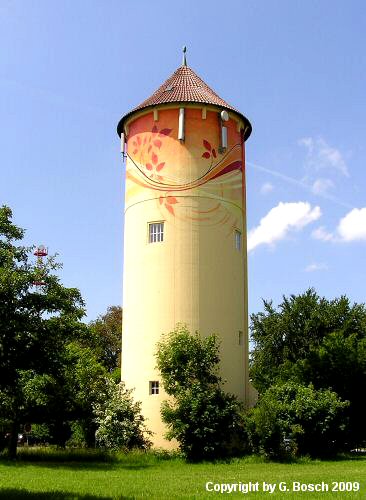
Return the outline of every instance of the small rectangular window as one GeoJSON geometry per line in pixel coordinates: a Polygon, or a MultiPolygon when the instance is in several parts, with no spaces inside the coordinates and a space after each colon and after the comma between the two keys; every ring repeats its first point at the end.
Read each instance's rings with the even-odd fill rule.
{"type": "Polygon", "coordinates": [[[235,246],[236,250],[241,251],[242,245],[242,235],[240,231],[239,230],[235,230],[235,246]]]}
{"type": "Polygon", "coordinates": [[[162,242],[164,237],[164,223],[162,222],[159,222],[155,223],[149,223],[149,243],[151,243],[162,242]]]}
{"type": "Polygon", "coordinates": [[[157,381],[150,381],[149,384],[149,391],[150,395],[154,395],[159,394],[159,382],[157,381]]]}
{"type": "Polygon", "coordinates": [[[243,340],[244,342],[243,335],[243,331],[239,331],[238,334],[238,343],[239,345],[243,345],[243,340]]]}

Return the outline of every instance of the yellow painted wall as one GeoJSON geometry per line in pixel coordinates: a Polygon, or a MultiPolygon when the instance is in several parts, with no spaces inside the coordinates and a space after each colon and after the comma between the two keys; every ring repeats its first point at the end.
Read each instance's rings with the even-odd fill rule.
{"type": "Polygon", "coordinates": [[[176,445],[163,439],[164,428],[160,418],[160,404],[166,397],[161,387],[159,395],[149,395],[149,381],[161,381],[154,356],[156,345],[162,334],[173,330],[178,322],[186,323],[191,332],[198,330],[203,337],[216,332],[221,340],[221,373],[225,381],[224,388],[248,404],[248,345],[246,265],[246,239],[244,183],[242,164],[244,155],[241,135],[235,115],[225,124],[228,128],[228,149],[219,153],[219,109],[208,111],[204,120],[200,108],[185,107],[185,142],[178,141],[178,108],[159,109],[157,122],[152,111],[129,121],[127,142],[125,234],[124,232],[124,316],[122,342],[122,379],[129,388],[135,387],[134,399],[142,401],[142,412],[147,419],[147,425],[154,433],[154,445],[169,448],[176,445]],[[148,243],[148,223],[164,220],[164,241],[160,243],[148,243]],[[235,229],[242,231],[242,251],[235,249],[235,229]],[[245,335],[243,345],[239,345],[239,330],[245,335]]]}

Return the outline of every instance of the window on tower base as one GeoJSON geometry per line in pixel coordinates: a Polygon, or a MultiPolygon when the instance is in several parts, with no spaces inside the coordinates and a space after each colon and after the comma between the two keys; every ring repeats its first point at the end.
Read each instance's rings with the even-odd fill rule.
{"type": "Polygon", "coordinates": [[[150,381],[149,384],[149,394],[151,395],[155,395],[159,394],[159,381],[150,381]]]}
{"type": "Polygon", "coordinates": [[[149,223],[149,228],[148,239],[149,243],[152,243],[163,242],[164,236],[164,222],[155,222],[153,223],[149,223]]]}

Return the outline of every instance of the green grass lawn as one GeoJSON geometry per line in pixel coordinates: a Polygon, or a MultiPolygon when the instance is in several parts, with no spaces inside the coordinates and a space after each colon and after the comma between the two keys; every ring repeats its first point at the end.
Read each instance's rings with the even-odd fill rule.
{"type": "Polygon", "coordinates": [[[162,455],[135,453],[120,455],[116,458],[101,455],[60,453],[51,451],[38,455],[24,449],[16,462],[0,459],[0,498],[9,500],[21,498],[36,499],[104,499],[119,498],[123,499],[142,498],[162,499],[185,498],[251,498],[298,499],[302,498],[315,499],[366,499],[366,456],[334,461],[315,461],[305,460],[289,464],[266,462],[257,457],[249,457],[228,462],[191,464],[185,462],[179,458],[166,458],[162,455]],[[206,491],[205,486],[208,481],[211,489],[215,483],[258,483],[258,490],[245,494],[240,492],[223,494],[206,491]],[[329,485],[329,492],[291,492],[293,481],[304,483],[325,483],[329,485]],[[360,492],[331,492],[333,481],[360,482],[360,492]],[[276,483],[276,489],[273,493],[263,492],[263,482],[276,483]],[[280,482],[286,482],[289,492],[278,491],[280,482]]]}

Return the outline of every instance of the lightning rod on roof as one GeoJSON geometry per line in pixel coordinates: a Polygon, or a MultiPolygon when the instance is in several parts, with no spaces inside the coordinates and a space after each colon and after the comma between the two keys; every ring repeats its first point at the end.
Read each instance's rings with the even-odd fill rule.
{"type": "Polygon", "coordinates": [[[187,50],[186,46],[183,46],[183,55],[182,66],[187,66],[186,56],[186,52],[187,50]]]}

